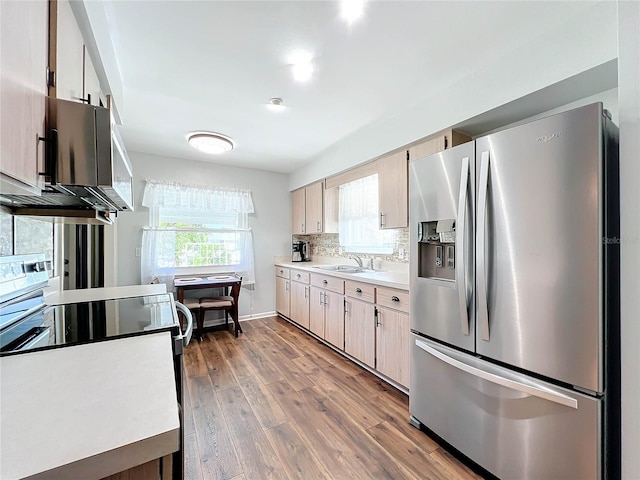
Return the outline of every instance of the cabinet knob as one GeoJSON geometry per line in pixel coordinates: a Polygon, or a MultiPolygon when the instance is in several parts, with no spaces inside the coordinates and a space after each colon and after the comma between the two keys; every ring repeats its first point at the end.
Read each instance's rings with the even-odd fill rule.
{"type": "Polygon", "coordinates": [[[362,290],[360,288],[356,288],[355,291],[357,293],[362,293],[362,290]]]}
{"type": "Polygon", "coordinates": [[[299,274],[297,274],[297,278],[301,278],[301,275],[299,274]]]}
{"type": "Polygon", "coordinates": [[[328,281],[327,280],[323,280],[323,284],[326,285],[328,284],[328,281]]]}
{"type": "Polygon", "coordinates": [[[393,296],[392,295],[391,300],[395,302],[399,302],[400,300],[397,296],[393,296]]]}

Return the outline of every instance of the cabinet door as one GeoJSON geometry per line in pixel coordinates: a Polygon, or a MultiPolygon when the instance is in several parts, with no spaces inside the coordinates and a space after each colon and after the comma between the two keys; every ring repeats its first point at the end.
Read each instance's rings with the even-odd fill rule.
{"type": "Polygon", "coordinates": [[[56,75],[56,85],[55,96],[62,99],[78,101],[83,98],[84,64],[84,42],[69,2],[65,0],[57,0],[57,20],[51,32],[51,44],[55,46],[55,63],[51,61],[51,66],[54,70],[56,75]]]}
{"type": "Polygon", "coordinates": [[[3,184],[3,191],[9,192],[14,190],[10,187],[25,188],[25,191],[15,189],[15,193],[39,193],[40,182],[38,172],[43,170],[44,143],[38,141],[38,137],[44,136],[46,86],[48,2],[24,2],[0,1],[0,16],[2,20],[2,27],[0,31],[0,105],[0,135],[2,139],[0,149],[0,169],[8,185],[3,184]]]}
{"type": "Polygon", "coordinates": [[[377,363],[376,368],[379,372],[406,387],[409,385],[409,314],[386,308],[378,308],[377,313],[376,346],[377,363]]]}
{"type": "Polygon", "coordinates": [[[344,297],[340,294],[328,291],[324,291],[325,320],[325,334],[324,339],[340,349],[344,349],[344,297]]]}
{"type": "Polygon", "coordinates": [[[309,285],[297,282],[291,282],[290,301],[290,307],[291,319],[305,328],[309,329],[309,324],[310,312],[309,308],[310,304],[309,293],[309,285]]]}
{"type": "Polygon", "coordinates": [[[442,134],[434,138],[432,138],[421,143],[409,147],[409,161],[414,161],[420,158],[422,158],[444,150],[447,148],[446,135],[442,134]]]}
{"type": "Polygon", "coordinates": [[[305,234],[306,221],[305,214],[305,189],[304,188],[293,191],[291,195],[292,205],[292,234],[305,234]]]}
{"type": "Polygon", "coordinates": [[[408,227],[408,164],[406,151],[401,151],[382,158],[378,161],[380,227],[384,229],[408,227]]]}
{"type": "Polygon", "coordinates": [[[322,338],[324,338],[325,332],[324,290],[311,286],[310,289],[310,323],[309,327],[310,331],[322,338]]]}
{"type": "Polygon", "coordinates": [[[366,302],[349,298],[345,298],[345,307],[344,338],[345,352],[371,367],[375,367],[375,309],[373,304],[366,302]]]}
{"type": "Polygon", "coordinates": [[[287,279],[279,277],[276,277],[276,311],[287,317],[291,316],[290,315],[290,293],[289,289],[290,281],[287,279]]]}
{"type": "Polygon", "coordinates": [[[83,97],[91,100],[91,104],[97,106],[106,106],[106,103],[102,97],[102,93],[98,77],[94,65],[85,45],[84,48],[84,74],[83,97]]]}
{"type": "Polygon", "coordinates": [[[323,233],[323,191],[324,189],[323,182],[317,182],[311,185],[310,185],[305,188],[305,201],[306,233],[323,233]]]}

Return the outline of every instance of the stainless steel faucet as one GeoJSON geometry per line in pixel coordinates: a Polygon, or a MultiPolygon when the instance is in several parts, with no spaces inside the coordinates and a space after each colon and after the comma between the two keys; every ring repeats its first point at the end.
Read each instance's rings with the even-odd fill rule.
{"type": "Polygon", "coordinates": [[[354,259],[357,263],[360,268],[363,268],[363,262],[361,258],[359,256],[355,255],[349,255],[350,260],[351,259],[354,259]]]}

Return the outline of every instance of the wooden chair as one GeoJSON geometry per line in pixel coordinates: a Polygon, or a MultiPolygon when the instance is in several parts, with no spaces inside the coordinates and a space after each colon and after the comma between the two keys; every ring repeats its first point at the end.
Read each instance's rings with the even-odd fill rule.
{"type": "Polygon", "coordinates": [[[240,281],[231,287],[231,295],[226,296],[206,297],[201,298],[199,303],[201,319],[198,324],[201,325],[204,320],[205,312],[211,310],[224,310],[225,314],[225,327],[228,328],[229,315],[231,314],[234,324],[234,331],[235,337],[238,337],[238,332],[242,332],[238,317],[238,304],[237,300],[239,296],[241,287],[242,277],[238,277],[240,281]]]}
{"type": "Polygon", "coordinates": [[[200,307],[200,298],[184,298],[182,304],[190,310],[195,321],[198,326],[198,334],[199,340],[202,340],[203,331],[200,327],[202,324],[201,316],[202,314],[200,307]]]}

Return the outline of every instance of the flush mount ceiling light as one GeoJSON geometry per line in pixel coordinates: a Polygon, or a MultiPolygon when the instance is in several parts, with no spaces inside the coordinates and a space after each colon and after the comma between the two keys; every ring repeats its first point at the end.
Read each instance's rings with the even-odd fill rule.
{"type": "Polygon", "coordinates": [[[232,139],[224,135],[212,132],[194,132],[188,135],[188,141],[191,146],[204,153],[213,154],[221,154],[232,150],[235,145],[232,139]]]}
{"type": "Polygon", "coordinates": [[[297,50],[290,55],[288,61],[292,68],[294,79],[301,82],[307,81],[310,79],[313,72],[312,56],[309,52],[302,50],[297,50]]]}
{"type": "Polygon", "coordinates": [[[341,0],[340,5],[340,17],[344,20],[349,24],[353,23],[357,20],[362,17],[364,10],[364,0],[341,0]]]}
{"type": "Polygon", "coordinates": [[[283,99],[278,97],[274,97],[269,100],[269,104],[267,106],[270,110],[280,112],[286,109],[283,99]]]}

